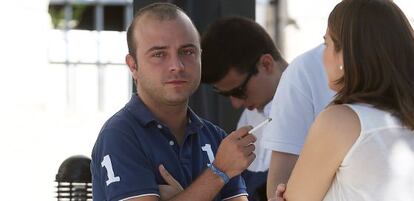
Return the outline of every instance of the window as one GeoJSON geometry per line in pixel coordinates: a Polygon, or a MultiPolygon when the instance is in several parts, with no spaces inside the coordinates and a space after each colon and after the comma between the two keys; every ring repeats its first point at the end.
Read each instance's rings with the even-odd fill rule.
{"type": "Polygon", "coordinates": [[[56,29],[63,29],[94,30],[124,31],[128,23],[128,19],[132,19],[132,0],[103,0],[99,1],[83,0],[66,1],[62,0],[51,0],[49,7],[49,14],[51,15],[53,27],[56,29]]]}

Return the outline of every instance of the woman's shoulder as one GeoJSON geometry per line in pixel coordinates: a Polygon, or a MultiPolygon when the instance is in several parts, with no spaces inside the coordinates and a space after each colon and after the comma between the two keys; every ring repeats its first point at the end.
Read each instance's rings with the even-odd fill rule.
{"type": "Polygon", "coordinates": [[[331,105],[319,114],[311,128],[311,134],[319,140],[335,144],[342,147],[347,150],[356,141],[359,136],[361,132],[361,125],[357,114],[349,107],[345,105],[331,105]]]}
{"type": "Polygon", "coordinates": [[[319,114],[315,121],[315,123],[321,124],[326,128],[346,128],[346,127],[359,124],[359,119],[357,114],[354,110],[349,107],[345,105],[330,105],[319,114]]]}

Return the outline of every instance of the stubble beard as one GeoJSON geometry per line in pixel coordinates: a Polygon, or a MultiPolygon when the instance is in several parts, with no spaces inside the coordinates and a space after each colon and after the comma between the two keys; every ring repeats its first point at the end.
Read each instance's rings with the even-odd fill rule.
{"type": "Polygon", "coordinates": [[[163,85],[156,87],[152,84],[148,82],[144,81],[145,82],[137,83],[137,85],[138,91],[141,95],[146,97],[157,104],[157,105],[176,106],[183,105],[187,105],[189,98],[194,92],[196,89],[196,87],[177,89],[168,88],[167,86],[163,85]]]}

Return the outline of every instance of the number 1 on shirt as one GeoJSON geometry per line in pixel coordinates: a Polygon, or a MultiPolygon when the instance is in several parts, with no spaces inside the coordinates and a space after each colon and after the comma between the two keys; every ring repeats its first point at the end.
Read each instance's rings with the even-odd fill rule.
{"type": "Polygon", "coordinates": [[[109,155],[105,155],[102,162],[101,163],[102,167],[106,167],[105,168],[107,172],[108,180],[106,182],[107,187],[110,184],[114,182],[118,182],[120,181],[120,177],[119,176],[115,176],[113,169],[113,168],[110,157],[109,155]]]}

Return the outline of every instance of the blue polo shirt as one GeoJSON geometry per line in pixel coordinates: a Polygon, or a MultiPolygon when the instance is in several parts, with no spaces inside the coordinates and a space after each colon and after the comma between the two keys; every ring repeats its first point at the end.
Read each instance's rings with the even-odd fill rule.
{"type": "MultiPolygon", "coordinates": [[[[226,135],[223,130],[207,121],[200,118],[188,108],[188,122],[185,133],[184,142],[182,146],[178,144],[170,130],[165,125],[158,121],[135,93],[124,108],[111,117],[104,125],[93,148],[91,166],[93,185],[93,201],[112,201],[148,195],[154,195],[159,196],[159,190],[158,185],[166,184],[159,172],[158,167],[161,163],[184,188],[188,187],[207,167],[213,160],[220,143],[226,135]]],[[[222,200],[240,195],[247,195],[244,181],[239,175],[230,180],[219,193],[214,200],[222,200]]]]}

